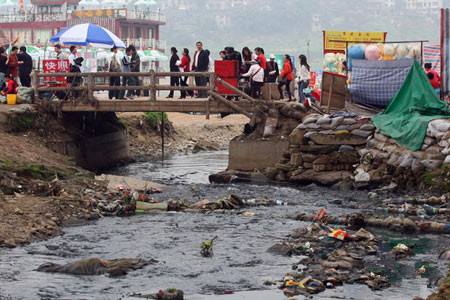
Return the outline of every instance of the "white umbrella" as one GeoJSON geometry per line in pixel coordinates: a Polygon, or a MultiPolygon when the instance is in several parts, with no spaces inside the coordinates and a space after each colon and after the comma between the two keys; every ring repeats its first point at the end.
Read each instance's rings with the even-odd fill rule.
{"type": "Polygon", "coordinates": [[[96,0],[83,0],[78,3],[78,6],[83,7],[100,6],[100,2],[99,2],[96,0]]]}
{"type": "Polygon", "coordinates": [[[115,46],[119,48],[126,48],[125,44],[114,34],[108,30],[100,26],[88,23],[83,24],[75,25],[63,30],[51,38],[49,42],[58,43],[56,42],[62,43],[68,45],[90,46],[94,47],[105,48],[111,48],[115,46]]]}
{"type": "Polygon", "coordinates": [[[17,6],[18,4],[17,0],[0,0],[0,6],[17,6]]]}
{"type": "Polygon", "coordinates": [[[101,4],[103,9],[106,9],[119,7],[119,6],[124,4],[124,2],[120,3],[118,1],[112,0],[102,0],[101,4]]]}
{"type": "Polygon", "coordinates": [[[133,4],[136,6],[140,6],[138,5],[147,6],[152,6],[158,4],[154,1],[156,0],[139,0],[133,4]]]}
{"type": "Polygon", "coordinates": [[[151,55],[156,59],[154,60],[163,61],[167,61],[168,59],[168,57],[162,52],[155,50],[151,50],[151,55]]]}

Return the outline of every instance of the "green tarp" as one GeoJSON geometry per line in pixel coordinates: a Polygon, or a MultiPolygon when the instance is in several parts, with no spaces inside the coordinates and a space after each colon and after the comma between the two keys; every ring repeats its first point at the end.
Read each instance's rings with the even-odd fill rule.
{"type": "Polygon", "coordinates": [[[447,106],[447,103],[438,98],[427,77],[423,69],[419,63],[415,61],[404,83],[384,112],[372,117],[373,124],[384,134],[393,138],[401,145],[411,150],[415,151],[420,149],[424,140],[429,122],[435,119],[450,118],[450,111],[447,106]]]}

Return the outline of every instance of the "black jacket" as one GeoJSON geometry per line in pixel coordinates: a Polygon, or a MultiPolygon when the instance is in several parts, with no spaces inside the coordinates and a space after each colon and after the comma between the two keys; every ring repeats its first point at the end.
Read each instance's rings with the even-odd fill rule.
{"type": "Polygon", "coordinates": [[[275,82],[277,78],[280,74],[279,70],[278,65],[275,61],[267,61],[267,66],[266,71],[268,75],[267,76],[268,80],[271,82],[275,82]],[[268,73],[273,71],[276,71],[275,74],[271,75],[268,73]]]}
{"type": "Polygon", "coordinates": [[[140,56],[136,53],[137,54],[133,54],[131,60],[131,64],[130,69],[131,67],[131,72],[140,72],[140,56]]]}
{"type": "Polygon", "coordinates": [[[177,61],[180,60],[178,55],[177,54],[173,54],[171,57],[170,64],[170,71],[173,72],[179,72],[179,68],[176,64],[177,61]]]}
{"type": "Polygon", "coordinates": [[[31,56],[27,53],[22,53],[18,55],[18,61],[23,61],[23,64],[20,64],[19,67],[19,71],[21,76],[25,76],[27,75],[29,76],[32,71],[32,60],[31,56]]]}
{"type": "Polygon", "coordinates": [[[5,56],[0,55],[0,72],[6,74],[7,74],[8,70],[8,66],[6,65],[7,57],[5,56]]]}
{"type": "Polygon", "coordinates": [[[195,71],[205,72],[208,71],[209,63],[209,58],[208,53],[204,50],[203,50],[199,53],[198,57],[198,61],[196,62],[196,66],[195,71]]]}
{"type": "Polygon", "coordinates": [[[239,68],[243,68],[242,61],[242,56],[240,52],[236,51],[235,51],[231,54],[226,54],[226,58],[225,56],[224,60],[233,60],[238,61],[238,64],[239,68]]]}

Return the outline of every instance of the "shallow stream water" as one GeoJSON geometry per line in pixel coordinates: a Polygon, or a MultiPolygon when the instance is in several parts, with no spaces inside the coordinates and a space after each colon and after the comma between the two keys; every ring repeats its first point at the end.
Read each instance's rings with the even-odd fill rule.
{"type": "MultiPolygon", "coordinates": [[[[320,187],[298,188],[280,185],[235,184],[227,185],[212,185],[208,183],[208,174],[227,169],[227,152],[207,152],[193,155],[179,155],[167,160],[162,166],[160,162],[137,163],[111,171],[111,173],[146,179],[169,185],[167,189],[153,198],[161,201],[186,199],[192,202],[205,199],[214,200],[234,194],[247,199],[263,199],[267,197],[276,200],[288,201],[290,205],[248,208],[257,215],[250,217],[233,214],[156,213],[124,218],[105,218],[92,225],[64,228],[64,235],[16,249],[0,249],[0,300],[5,299],[136,299],[128,295],[138,292],[152,292],[166,288],[175,287],[184,291],[188,300],[287,299],[276,287],[268,288],[263,285],[264,281],[278,281],[299,258],[279,256],[267,253],[267,249],[297,228],[308,225],[288,218],[299,213],[315,214],[319,208],[324,207],[330,215],[353,212],[338,204],[340,199],[345,202],[367,203],[367,191],[339,192],[320,187]],[[133,258],[158,259],[158,263],[130,273],[125,277],[113,278],[105,276],[75,276],[59,274],[38,273],[34,270],[44,262],[66,263],[89,257],[112,259],[126,257],[133,258]],[[200,254],[200,242],[219,236],[214,245],[214,257],[204,259],[200,254]],[[215,295],[230,291],[237,292],[231,295],[215,295]]],[[[363,285],[345,285],[312,297],[317,299],[411,299],[417,296],[425,297],[433,291],[427,287],[428,279],[414,276],[415,272],[423,264],[427,264],[432,281],[441,274],[445,265],[437,261],[437,252],[432,250],[442,243],[449,245],[449,236],[434,236],[406,237],[391,233],[377,232],[377,236],[382,236],[394,244],[405,239],[422,245],[421,250],[411,259],[397,262],[400,278],[392,278],[393,286],[387,290],[373,292],[363,285]]],[[[293,299],[304,299],[300,296],[293,299]]]]}

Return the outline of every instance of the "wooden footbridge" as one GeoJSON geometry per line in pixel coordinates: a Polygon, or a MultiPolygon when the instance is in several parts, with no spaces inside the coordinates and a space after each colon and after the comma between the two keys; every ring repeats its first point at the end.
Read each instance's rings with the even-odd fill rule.
{"type": "Polygon", "coordinates": [[[39,102],[47,101],[39,96],[44,92],[67,92],[66,100],[52,100],[51,104],[57,106],[62,112],[196,112],[205,114],[207,118],[214,113],[238,113],[243,114],[250,118],[253,111],[256,100],[236,88],[216,77],[215,73],[203,72],[156,72],[152,70],[148,72],[133,73],[129,72],[65,73],[58,73],[56,77],[75,77],[82,78],[83,84],[78,86],[67,84],[67,86],[41,86],[42,78],[49,77],[49,73],[41,73],[35,70],[32,75],[35,99],[39,102]],[[158,83],[158,78],[172,76],[204,77],[209,80],[206,86],[176,86],[162,85],[158,83]],[[96,83],[96,78],[104,78],[106,77],[138,77],[142,80],[148,77],[150,84],[137,86],[112,86],[96,83]],[[207,91],[207,98],[161,100],[157,98],[157,91],[171,91],[207,91]],[[134,90],[149,91],[148,98],[141,97],[131,100],[110,100],[103,95],[95,94],[101,91],[127,91],[134,90]],[[228,100],[216,91],[216,80],[221,84],[229,88],[239,95],[242,100],[236,101],[228,100]],[[73,98],[74,94],[79,94],[79,98],[73,98]]]}

